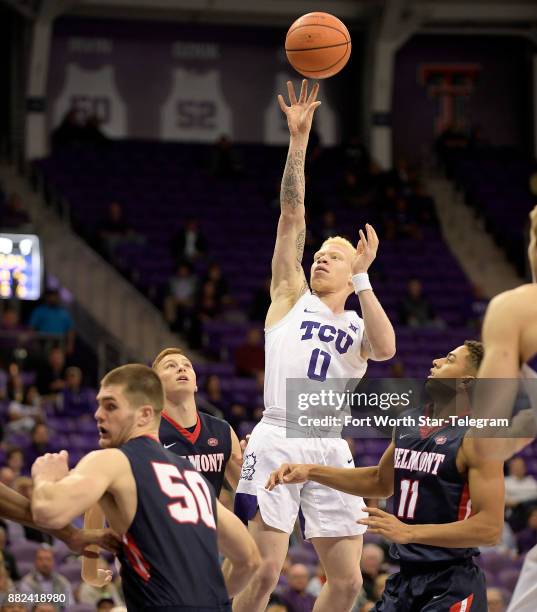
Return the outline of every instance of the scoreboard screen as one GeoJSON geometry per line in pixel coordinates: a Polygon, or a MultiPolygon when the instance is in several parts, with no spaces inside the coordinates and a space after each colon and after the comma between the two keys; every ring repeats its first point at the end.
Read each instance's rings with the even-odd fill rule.
{"type": "Polygon", "coordinates": [[[23,300],[37,300],[41,295],[43,272],[42,256],[39,236],[31,234],[13,234],[0,232],[0,298],[5,299],[16,297],[23,300]]]}

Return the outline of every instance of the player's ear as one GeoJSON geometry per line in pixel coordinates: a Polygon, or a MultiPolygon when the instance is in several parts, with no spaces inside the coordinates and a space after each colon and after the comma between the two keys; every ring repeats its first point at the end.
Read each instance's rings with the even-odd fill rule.
{"type": "Polygon", "coordinates": [[[197,392],[198,390],[198,388],[196,384],[194,391],[197,392]]]}

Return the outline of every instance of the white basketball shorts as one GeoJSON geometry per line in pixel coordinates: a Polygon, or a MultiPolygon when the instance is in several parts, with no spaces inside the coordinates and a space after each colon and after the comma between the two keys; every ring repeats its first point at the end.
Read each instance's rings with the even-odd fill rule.
{"type": "Polygon", "coordinates": [[[235,500],[235,513],[246,523],[254,517],[258,508],[264,523],[287,533],[291,533],[300,510],[304,520],[303,531],[305,539],[317,537],[338,537],[359,535],[365,533],[366,527],[355,522],[366,515],[361,509],[365,505],[361,497],[340,492],[312,481],[300,484],[278,485],[271,491],[266,490],[265,486],[272,471],[280,467],[282,463],[301,463],[326,465],[334,467],[354,468],[354,461],[348,445],[345,440],[338,438],[317,439],[287,438],[285,428],[261,422],[254,429],[244,454],[243,466],[235,500]]]}

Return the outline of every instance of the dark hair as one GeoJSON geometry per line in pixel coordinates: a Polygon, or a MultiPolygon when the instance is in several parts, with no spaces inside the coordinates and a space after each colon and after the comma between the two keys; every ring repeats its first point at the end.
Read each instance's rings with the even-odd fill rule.
{"type": "Polygon", "coordinates": [[[152,406],[156,414],[160,414],[164,407],[164,393],[161,381],[157,374],[150,367],[140,364],[128,364],[111,370],[101,381],[101,386],[114,385],[124,386],[124,393],[129,401],[137,407],[147,404],[152,406]]]}
{"type": "Polygon", "coordinates": [[[484,356],[484,346],[481,342],[473,340],[465,340],[464,345],[468,350],[469,354],[467,358],[473,369],[478,370],[480,366],[484,356]]]}

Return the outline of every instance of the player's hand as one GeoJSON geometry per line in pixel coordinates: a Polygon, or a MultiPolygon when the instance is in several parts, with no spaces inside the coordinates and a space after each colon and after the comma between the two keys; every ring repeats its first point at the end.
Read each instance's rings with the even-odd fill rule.
{"type": "Polygon", "coordinates": [[[243,438],[240,442],[240,447],[243,454],[243,456],[250,439],[251,435],[252,434],[247,434],[244,440],[243,438]]]}
{"type": "Polygon", "coordinates": [[[370,266],[376,257],[379,244],[379,240],[374,228],[369,224],[365,224],[366,234],[360,228],[359,233],[360,238],[356,248],[356,256],[353,263],[352,269],[353,275],[360,273],[367,272],[370,266]]]}
{"type": "Polygon", "coordinates": [[[279,469],[273,471],[269,477],[265,487],[269,491],[273,490],[278,484],[293,484],[305,482],[309,479],[310,466],[306,464],[282,464],[279,469]]]}
{"type": "Polygon", "coordinates": [[[84,582],[89,585],[93,587],[101,588],[108,584],[112,581],[113,575],[112,571],[108,569],[97,569],[97,576],[93,578],[84,577],[84,582]]]}
{"type": "Polygon", "coordinates": [[[32,478],[39,478],[39,479],[51,482],[55,482],[62,479],[69,473],[68,460],[68,453],[65,449],[58,453],[48,453],[36,459],[31,469],[32,478]]]}
{"type": "Polygon", "coordinates": [[[322,102],[316,100],[319,89],[319,84],[315,83],[308,97],[308,82],[305,78],[302,83],[299,99],[297,100],[293,84],[289,80],[287,84],[290,106],[287,106],[282,95],[278,95],[278,100],[281,110],[286,116],[290,133],[293,136],[303,135],[307,136],[310,131],[315,110],[322,102]]]}
{"type": "Polygon", "coordinates": [[[530,212],[529,216],[530,220],[531,229],[532,233],[537,231],[537,204],[530,212]]]}
{"type": "Polygon", "coordinates": [[[63,538],[64,541],[71,550],[79,554],[82,554],[89,558],[94,558],[98,557],[98,553],[86,550],[89,545],[96,545],[103,549],[113,553],[118,553],[121,548],[122,544],[121,538],[111,529],[79,529],[73,528],[67,537],[63,538]]]}
{"type": "Polygon", "coordinates": [[[379,534],[392,541],[399,544],[409,544],[412,540],[412,526],[402,522],[393,515],[377,508],[364,507],[362,510],[369,513],[369,517],[358,520],[357,523],[368,526],[368,532],[379,534]]]}

